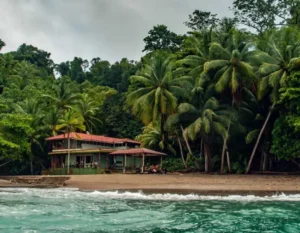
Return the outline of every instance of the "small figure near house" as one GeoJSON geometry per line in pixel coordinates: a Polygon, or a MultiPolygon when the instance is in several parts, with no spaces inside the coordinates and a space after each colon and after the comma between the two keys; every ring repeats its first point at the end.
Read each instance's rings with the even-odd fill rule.
{"type": "Polygon", "coordinates": [[[159,165],[153,166],[155,165],[151,165],[148,171],[149,174],[157,174],[159,170],[159,165]]]}

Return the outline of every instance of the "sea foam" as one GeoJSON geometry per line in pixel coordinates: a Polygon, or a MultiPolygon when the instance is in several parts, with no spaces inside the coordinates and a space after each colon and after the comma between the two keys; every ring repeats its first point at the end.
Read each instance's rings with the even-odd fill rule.
{"type": "Polygon", "coordinates": [[[213,201],[226,201],[245,202],[268,201],[283,201],[300,202],[300,194],[284,194],[284,193],[268,196],[242,195],[212,195],[186,194],[160,193],[146,194],[141,191],[136,192],[122,191],[101,191],[83,192],[76,188],[61,188],[49,189],[27,188],[0,188],[0,199],[2,195],[7,195],[8,193],[12,196],[33,196],[41,198],[63,198],[67,199],[70,198],[74,198],[79,199],[92,197],[102,199],[114,199],[137,200],[150,200],[173,201],[194,201],[199,200],[208,201],[212,200],[213,201]]]}

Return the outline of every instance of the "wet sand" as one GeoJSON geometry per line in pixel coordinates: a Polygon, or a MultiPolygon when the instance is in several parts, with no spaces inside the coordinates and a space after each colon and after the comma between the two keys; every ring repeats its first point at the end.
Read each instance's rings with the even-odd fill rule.
{"type": "MultiPolygon", "coordinates": [[[[215,194],[271,194],[284,192],[285,193],[300,193],[300,176],[268,175],[216,175],[194,174],[177,174],[159,175],[110,174],[106,175],[86,175],[70,176],[70,179],[65,182],[65,186],[71,188],[77,188],[84,191],[89,191],[98,190],[103,191],[114,190],[133,191],[142,190],[145,192],[150,192],[163,193],[167,192],[178,193],[192,193],[215,194]]],[[[13,184],[6,180],[0,180],[0,187],[31,187],[31,185],[13,184]]]]}
{"type": "Polygon", "coordinates": [[[71,176],[71,179],[65,182],[67,187],[79,188],[81,190],[142,190],[145,192],[160,192],[193,193],[222,194],[262,194],[283,192],[288,193],[300,193],[300,176],[286,176],[278,175],[274,176],[268,175],[262,176],[264,175],[213,175],[195,174],[173,175],[131,175],[115,174],[113,175],[103,175],[81,176],[71,176]]]}

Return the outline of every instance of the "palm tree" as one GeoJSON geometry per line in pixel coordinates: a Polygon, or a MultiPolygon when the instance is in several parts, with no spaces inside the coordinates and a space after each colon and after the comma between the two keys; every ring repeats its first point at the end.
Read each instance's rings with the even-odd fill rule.
{"type": "Polygon", "coordinates": [[[205,161],[205,171],[208,172],[211,170],[211,161],[210,144],[211,136],[215,134],[219,135],[225,138],[227,133],[225,127],[229,122],[230,116],[230,112],[220,106],[218,100],[211,96],[209,90],[193,104],[187,103],[180,104],[178,108],[178,113],[171,116],[168,120],[168,125],[181,125],[185,126],[184,134],[186,134],[186,137],[192,140],[196,140],[199,136],[201,139],[201,149],[203,142],[205,161]]]}
{"type": "Polygon", "coordinates": [[[66,111],[64,116],[59,121],[59,125],[56,126],[56,130],[62,130],[67,134],[68,144],[68,149],[67,168],[67,174],[70,174],[70,134],[71,132],[75,132],[78,130],[85,131],[86,128],[84,124],[84,120],[81,114],[73,110],[70,110],[66,111]]]}
{"type": "Polygon", "coordinates": [[[92,132],[93,127],[95,127],[94,121],[95,122],[102,124],[101,120],[100,120],[94,116],[99,112],[99,107],[97,107],[97,103],[86,93],[82,93],[84,94],[81,94],[80,99],[77,104],[78,104],[78,109],[81,114],[83,117],[86,124],[86,129],[87,127],[88,131],[92,132]]]}
{"type": "Polygon", "coordinates": [[[147,125],[152,122],[156,121],[160,121],[160,130],[163,136],[163,141],[167,141],[167,133],[164,129],[165,122],[168,116],[174,112],[177,106],[177,98],[188,95],[186,89],[190,87],[190,77],[173,77],[172,72],[174,65],[174,56],[166,56],[162,54],[154,54],[147,63],[144,61],[142,70],[136,75],[130,77],[132,85],[136,85],[137,90],[130,91],[128,95],[128,103],[132,106],[133,112],[136,115],[147,125]]]}
{"type": "Polygon", "coordinates": [[[258,71],[258,74],[261,78],[259,89],[259,99],[261,99],[269,93],[272,104],[267,115],[263,125],[258,135],[257,139],[250,157],[247,169],[246,174],[249,173],[252,163],[254,157],[262,136],[270,119],[272,113],[279,99],[279,89],[283,86],[286,79],[291,73],[295,68],[299,68],[300,60],[300,34],[298,29],[290,28],[282,28],[279,32],[268,35],[266,39],[259,41],[257,46],[260,51],[255,57],[262,63],[258,71]]]}
{"type": "MultiPolygon", "coordinates": [[[[224,48],[220,44],[216,43],[212,43],[210,47],[210,59],[204,66],[204,71],[209,74],[213,74],[214,79],[216,83],[216,90],[221,93],[227,90],[231,90],[232,100],[232,106],[234,107],[236,103],[240,103],[243,87],[246,87],[250,89],[255,89],[256,81],[256,76],[253,68],[248,62],[251,58],[251,56],[254,52],[249,49],[254,45],[250,42],[247,42],[247,37],[242,32],[236,31],[232,31],[228,46],[224,48]]],[[[230,128],[232,122],[230,121],[227,128],[227,135],[224,141],[222,152],[222,160],[221,164],[225,163],[223,162],[225,155],[230,128]]],[[[222,165],[221,167],[221,173],[223,170],[222,165]]]]}
{"type": "Polygon", "coordinates": [[[150,123],[150,124],[143,128],[143,130],[142,134],[138,135],[135,139],[141,143],[141,147],[144,147],[157,150],[158,149],[165,150],[165,149],[174,154],[176,154],[175,150],[174,149],[170,143],[165,143],[163,137],[163,136],[160,130],[159,124],[155,123],[150,123]]]}
{"type": "Polygon", "coordinates": [[[256,78],[253,67],[248,63],[251,58],[251,54],[254,52],[249,49],[254,45],[250,42],[248,42],[246,36],[241,32],[237,31],[233,31],[227,47],[223,47],[217,43],[212,43],[210,47],[210,60],[204,64],[204,69],[205,73],[212,74],[216,86],[216,90],[220,93],[226,90],[231,90],[232,98],[232,103],[234,104],[240,101],[240,97],[243,87],[250,87],[249,89],[255,88],[256,78]]]}
{"type": "Polygon", "coordinates": [[[15,67],[14,72],[10,77],[16,79],[20,89],[22,90],[34,80],[36,80],[38,79],[39,71],[36,67],[36,66],[26,61],[22,61],[22,62],[17,63],[15,67]]]}
{"type": "Polygon", "coordinates": [[[13,55],[9,54],[11,53],[7,53],[0,56],[0,70],[2,74],[7,76],[7,77],[12,74],[16,73],[16,69],[17,61],[15,60],[14,59],[13,55]]]}
{"type": "Polygon", "coordinates": [[[174,73],[182,74],[186,74],[192,77],[196,85],[194,90],[198,90],[201,89],[203,83],[206,81],[207,77],[204,72],[204,65],[209,59],[209,47],[212,42],[212,38],[213,34],[212,29],[207,31],[203,31],[199,34],[197,33],[186,40],[186,42],[188,45],[188,53],[189,55],[180,60],[176,62],[176,65],[180,67],[176,69],[174,73]]]}
{"type": "Polygon", "coordinates": [[[59,121],[61,117],[61,114],[59,110],[54,106],[51,107],[51,108],[46,111],[44,118],[44,125],[48,126],[49,130],[51,131],[51,135],[54,136],[58,135],[57,134],[57,125],[59,125],[59,121]]]}
{"type": "Polygon", "coordinates": [[[259,99],[261,99],[269,93],[273,103],[279,100],[279,89],[290,74],[294,66],[299,66],[300,62],[300,33],[298,29],[294,28],[284,28],[279,31],[264,35],[266,36],[257,42],[257,47],[259,50],[255,57],[259,62],[260,68],[259,66],[258,74],[261,79],[259,86],[259,99]]]}
{"type": "Polygon", "coordinates": [[[33,174],[33,170],[34,146],[36,146],[42,151],[43,151],[43,147],[41,146],[40,141],[45,135],[44,134],[44,128],[42,123],[43,121],[44,115],[42,112],[41,104],[36,100],[32,99],[26,99],[23,104],[16,104],[13,106],[16,113],[23,114],[29,116],[31,120],[30,121],[30,126],[33,130],[29,133],[28,138],[30,145],[30,168],[32,176],[33,174]]]}
{"type": "Polygon", "coordinates": [[[43,95],[43,97],[51,101],[51,105],[56,107],[60,110],[65,111],[72,109],[78,100],[80,96],[79,93],[77,93],[73,91],[71,86],[66,80],[62,79],[59,84],[54,86],[54,95],[47,94],[43,95]]]}

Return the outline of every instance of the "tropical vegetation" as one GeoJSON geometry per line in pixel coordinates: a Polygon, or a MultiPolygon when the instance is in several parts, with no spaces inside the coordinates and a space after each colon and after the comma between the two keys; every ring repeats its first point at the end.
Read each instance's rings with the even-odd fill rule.
{"type": "MultiPolygon", "coordinates": [[[[141,142],[142,146],[166,152],[169,156],[163,163],[171,170],[230,173],[241,173],[275,171],[296,171],[300,169],[300,109],[300,5],[298,0],[285,0],[281,1],[269,0],[234,0],[231,9],[234,14],[234,18],[219,18],[215,13],[196,10],[190,15],[186,24],[188,32],[183,36],[170,31],[165,25],[155,25],[144,39],[146,55],[139,61],[133,61],[123,58],[114,64],[96,57],[90,61],[79,57],[57,64],[51,58],[51,54],[31,45],[23,44],[15,51],[0,54],[0,174],[37,174],[50,166],[50,159],[47,154],[48,148],[45,138],[59,133],[84,132],[119,137],[133,138],[141,142]]],[[[5,42],[0,39],[0,50],[5,47],[5,42]]]]}

